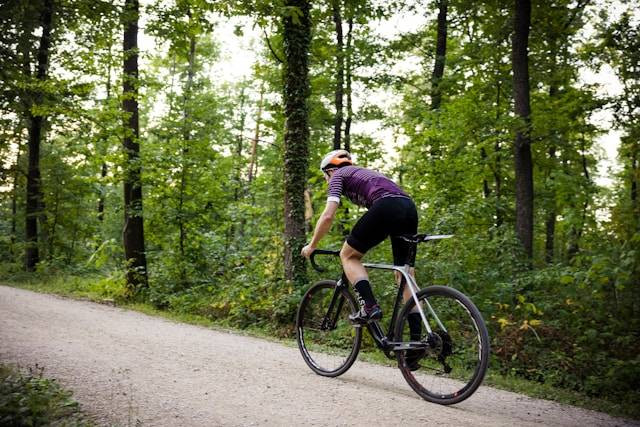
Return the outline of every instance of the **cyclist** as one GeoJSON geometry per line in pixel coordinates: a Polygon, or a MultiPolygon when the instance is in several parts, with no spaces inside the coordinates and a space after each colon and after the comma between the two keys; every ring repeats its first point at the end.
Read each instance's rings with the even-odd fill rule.
{"type": "MultiPolygon", "coordinates": [[[[416,207],[411,198],[394,182],[378,172],[353,165],[350,153],[345,150],[333,150],[322,159],[320,167],[328,184],[328,197],[325,209],[317,221],[311,241],[301,251],[302,255],[308,258],[316,248],[319,242],[329,231],[340,201],[340,197],[344,195],[354,203],[369,210],[358,220],[344,243],[340,253],[340,257],[346,277],[355,288],[361,308],[358,313],[349,318],[355,323],[362,324],[382,318],[382,312],[373,294],[366,269],[362,265],[362,257],[369,250],[390,236],[394,261],[394,265],[410,264],[414,276],[415,251],[410,251],[412,244],[396,236],[406,234],[416,234],[418,221],[416,207]],[[407,259],[410,253],[414,253],[412,259],[407,259]]],[[[417,309],[408,316],[411,339],[419,340],[421,332],[421,318],[417,309]]],[[[411,296],[407,286],[404,295],[405,301],[411,296]]],[[[401,275],[396,271],[396,279],[401,281],[401,275]]]]}

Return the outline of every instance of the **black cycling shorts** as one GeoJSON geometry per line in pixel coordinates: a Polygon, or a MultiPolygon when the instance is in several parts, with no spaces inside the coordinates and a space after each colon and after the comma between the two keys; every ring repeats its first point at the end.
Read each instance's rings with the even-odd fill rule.
{"type": "Polygon", "coordinates": [[[411,199],[403,197],[385,197],[375,202],[371,207],[356,223],[347,239],[347,243],[352,247],[363,254],[383,241],[386,237],[391,236],[391,240],[394,265],[403,265],[407,263],[414,267],[415,261],[415,251],[410,250],[413,244],[394,236],[417,233],[418,219],[417,211],[414,203],[411,199]],[[413,253],[412,259],[407,259],[412,251],[413,253]]]}

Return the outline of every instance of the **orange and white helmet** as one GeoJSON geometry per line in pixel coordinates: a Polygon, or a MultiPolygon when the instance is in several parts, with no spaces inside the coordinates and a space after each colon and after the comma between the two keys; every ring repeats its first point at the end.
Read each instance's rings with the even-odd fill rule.
{"type": "Polygon", "coordinates": [[[322,160],[320,166],[321,171],[325,172],[330,169],[338,168],[345,165],[352,165],[351,155],[348,151],[341,149],[332,151],[325,156],[322,160]]]}

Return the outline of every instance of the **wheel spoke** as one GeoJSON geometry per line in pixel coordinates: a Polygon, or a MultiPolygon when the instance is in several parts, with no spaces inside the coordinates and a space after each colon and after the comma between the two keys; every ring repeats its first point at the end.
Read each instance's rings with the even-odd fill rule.
{"type": "MultiPolygon", "coordinates": [[[[440,322],[435,321],[434,313],[424,312],[434,333],[429,338],[422,325],[422,340],[430,343],[430,349],[415,363],[416,356],[406,352],[398,354],[399,366],[405,378],[414,390],[424,398],[437,403],[451,404],[463,400],[472,394],[482,381],[488,362],[488,335],[480,314],[468,299],[454,289],[437,286],[420,291],[419,296],[423,306],[428,302],[440,322]],[[440,323],[447,330],[440,328],[440,323]]],[[[405,341],[416,339],[416,328],[414,324],[412,337],[407,314],[414,305],[410,301],[403,309],[403,313],[396,328],[396,338],[405,341]]]]}
{"type": "Polygon", "coordinates": [[[298,343],[303,357],[312,370],[321,375],[332,376],[339,375],[347,370],[356,358],[361,338],[361,331],[356,329],[349,323],[348,316],[355,308],[355,301],[344,290],[336,294],[335,282],[321,282],[310,289],[303,299],[297,316],[298,343]]]}

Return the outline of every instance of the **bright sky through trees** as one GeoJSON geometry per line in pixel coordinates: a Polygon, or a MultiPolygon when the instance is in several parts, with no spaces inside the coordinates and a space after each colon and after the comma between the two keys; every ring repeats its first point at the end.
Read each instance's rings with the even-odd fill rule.
{"type": "MultiPolygon", "coordinates": [[[[220,59],[210,66],[212,80],[234,83],[249,79],[260,52],[264,53],[264,34],[251,18],[235,16],[228,18],[220,17],[216,18],[215,37],[219,42],[220,59]]],[[[599,164],[598,183],[609,186],[613,184],[610,174],[619,170],[617,159],[617,151],[620,141],[620,131],[614,128],[614,118],[610,109],[605,108],[592,115],[592,122],[603,129],[604,133],[598,139],[597,150],[602,150],[603,155],[599,164]]],[[[393,15],[388,19],[378,20],[374,28],[376,34],[388,40],[396,38],[404,33],[417,30],[434,16],[423,16],[404,11],[393,15]]],[[[382,144],[389,155],[397,160],[397,144],[401,145],[407,140],[404,136],[385,126],[380,121],[354,122],[355,130],[372,136],[382,144]]],[[[597,73],[586,67],[580,69],[581,81],[589,85],[598,84],[598,95],[615,96],[621,93],[621,84],[610,66],[605,65],[597,73]]],[[[390,111],[393,105],[400,99],[390,89],[366,92],[367,99],[390,111]]],[[[393,72],[397,74],[418,69],[417,57],[408,57],[394,65],[393,72]]],[[[144,54],[150,54],[157,49],[154,39],[144,34],[144,18],[140,38],[140,48],[144,54]]],[[[358,108],[362,105],[361,91],[355,89],[353,97],[354,109],[358,108]]],[[[622,13],[623,7],[618,3],[611,11],[613,20],[622,13]]],[[[253,127],[252,118],[247,117],[247,130],[253,127]]],[[[591,27],[587,32],[593,32],[591,27]]]]}

